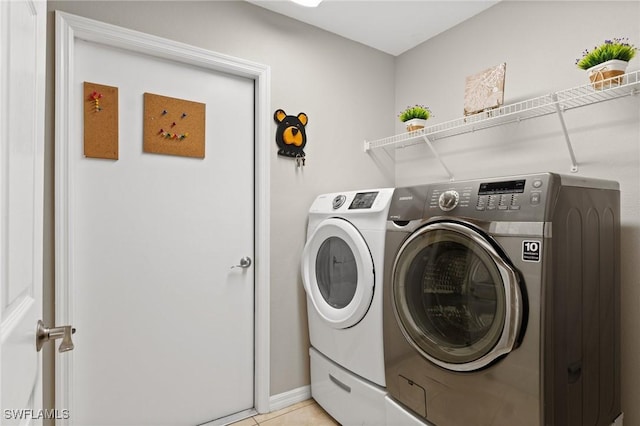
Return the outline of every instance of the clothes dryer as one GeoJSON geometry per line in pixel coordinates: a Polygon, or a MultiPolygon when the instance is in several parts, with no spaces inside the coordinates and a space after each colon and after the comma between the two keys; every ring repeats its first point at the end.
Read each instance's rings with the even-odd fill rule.
{"type": "Polygon", "coordinates": [[[384,329],[386,381],[389,398],[431,423],[441,426],[542,426],[609,425],[621,416],[620,396],[619,261],[620,241],[619,190],[616,182],[545,173],[445,183],[396,189],[390,208],[386,243],[384,329]]]}
{"type": "Polygon", "coordinates": [[[310,208],[307,240],[303,251],[301,264],[303,285],[306,292],[309,330],[311,345],[311,385],[312,395],[326,411],[343,424],[351,423],[358,418],[358,424],[384,424],[384,413],[385,378],[382,333],[382,295],[384,252],[387,216],[393,188],[327,194],[317,197],[310,208]]]}

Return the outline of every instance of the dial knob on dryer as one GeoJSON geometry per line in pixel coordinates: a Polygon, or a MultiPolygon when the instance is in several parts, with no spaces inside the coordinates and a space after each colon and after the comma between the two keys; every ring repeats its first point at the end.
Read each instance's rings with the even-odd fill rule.
{"type": "Polygon", "coordinates": [[[458,205],[459,199],[459,193],[454,190],[447,190],[440,195],[438,202],[439,206],[442,211],[450,211],[454,209],[458,205]]]}
{"type": "Polygon", "coordinates": [[[335,197],[332,202],[333,209],[335,210],[339,208],[344,204],[346,200],[346,196],[344,195],[339,195],[335,197]]]}

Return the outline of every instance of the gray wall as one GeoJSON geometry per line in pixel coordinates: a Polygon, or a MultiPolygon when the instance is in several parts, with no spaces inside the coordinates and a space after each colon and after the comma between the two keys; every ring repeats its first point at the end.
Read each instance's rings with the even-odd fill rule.
{"type": "MultiPolygon", "coordinates": [[[[422,103],[429,105],[435,114],[434,124],[462,117],[465,77],[506,61],[505,104],[512,103],[589,83],[586,73],[573,65],[583,50],[612,37],[628,37],[637,47],[640,43],[640,2],[582,2],[504,1],[479,15],[411,50],[397,58],[396,77],[396,112],[409,104],[422,103]]],[[[622,215],[622,407],[625,414],[625,424],[640,425],[640,333],[637,328],[640,323],[640,202],[640,96],[636,95],[567,112],[565,117],[579,166],[577,175],[612,179],[620,182],[622,215]]],[[[457,179],[494,176],[543,171],[570,173],[570,163],[558,118],[553,115],[436,141],[434,145],[457,179]]],[[[422,182],[447,180],[448,176],[423,145],[396,151],[396,186],[422,182]]],[[[640,57],[630,61],[628,71],[640,70],[640,57]]],[[[396,132],[403,130],[398,122],[396,132]]]]}
{"type": "MultiPolygon", "coordinates": [[[[298,170],[290,159],[278,158],[274,138],[271,162],[271,381],[270,394],[275,395],[309,384],[308,336],[305,297],[299,273],[300,254],[306,237],[306,215],[311,202],[320,193],[343,190],[392,185],[394,177],[392,164],[380,166],[362,150],[364,140],[393,132],[394,60],[391,56],[298,22],[242,1],[149,2],[72,1],[48,3],[49,11],[59,10],[178,41],[268,65],[271,69],[271,111],[281,108],[295,116],[302,111],[309,115],[306,167],[298,170]]],[[[48,105],[46,155],[47,178],[46,259],[45,295],[51,301],[53,293],[53,141],[54,28],[53,13],[50,12],[48,58],[48,105]]],[[[47,316],[51,319],[53,309],[51,304],[47,316]]]]}

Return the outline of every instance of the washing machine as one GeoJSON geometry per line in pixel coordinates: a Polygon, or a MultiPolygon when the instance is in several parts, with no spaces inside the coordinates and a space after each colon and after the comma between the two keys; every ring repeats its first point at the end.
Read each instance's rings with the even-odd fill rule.
{"type": "Polygon", "coordinates": [[[386,241],[384,299],[384,337],[386,381],[389,399],[429,423],[439,426],[537,426],[544,425],[567,426],[622,424],[620,396],[620,230],[619,187],[617,182],[546,173],[431,184],[396,189],[390,207],[386,241]]]}
{"type": "Polygon", "coordinates": [[[307,238],[301,260],[302,280],[306,293],[310,342],[311,386],[312,397],[330,414],[342,424],[384,424],[385,373],[384,369],[382,321],[382,295],[384,252],[387,216],[393,189],[377,189],[326,194],[317,197],[310,208],[307,238]]]}

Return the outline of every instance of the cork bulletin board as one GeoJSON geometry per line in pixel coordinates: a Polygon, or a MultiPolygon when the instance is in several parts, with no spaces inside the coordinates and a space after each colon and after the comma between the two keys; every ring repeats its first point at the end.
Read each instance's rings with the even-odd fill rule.
{"type": "Polygon", "coordinates": [[[191,101],[174,98],[144,92],[144,152],[200,158],[205,158],[205,104],[191,101]]]}
{"type": "Polygon", "coordinates": [[[117,160],[119,151],[118,144],[118,134],[119,130],[118,119],[118,88],[89,82],[84,82],[83,86],[84,126],[84,156],[92,158],[97,158],[117,160]]]}

